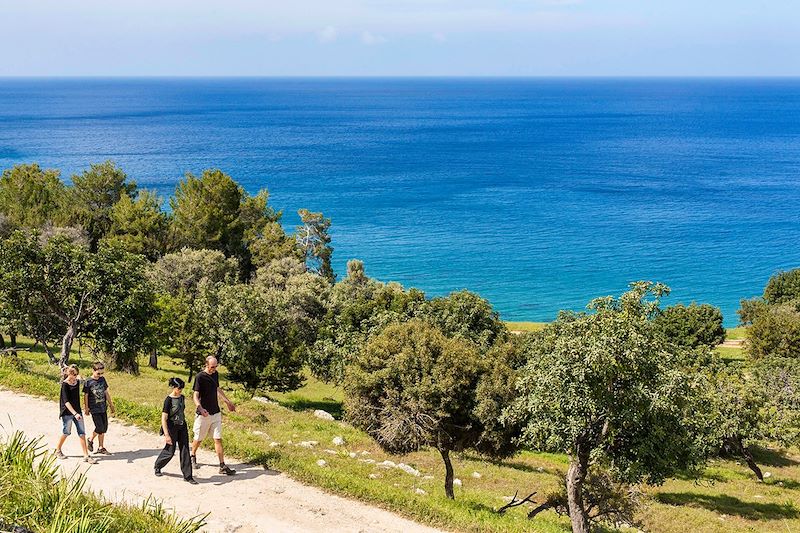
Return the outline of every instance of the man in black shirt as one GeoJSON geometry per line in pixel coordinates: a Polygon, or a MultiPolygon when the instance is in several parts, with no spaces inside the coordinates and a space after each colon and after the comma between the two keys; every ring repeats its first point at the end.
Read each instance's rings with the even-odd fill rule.
{"type": "Polygon", "coordinates": [[[228,475],[236,474],[234,470],[225,465],[222,441],[222,422],[218,396],[222,398],[230,412],[235,411],[235,406],[227,397],[224,392],[219,386],[219,375],[217,371],[218,363],[216,357],[208,356],[204,369],[198,373],[194,381],[193,390],[193,399],[197,408],[194,426],[194,440],[192,444],[191,460],[194,468],[198,468],[196,457],[196,452],[202,442],[211,431],[220,465],[220,473],[228,475]]]}

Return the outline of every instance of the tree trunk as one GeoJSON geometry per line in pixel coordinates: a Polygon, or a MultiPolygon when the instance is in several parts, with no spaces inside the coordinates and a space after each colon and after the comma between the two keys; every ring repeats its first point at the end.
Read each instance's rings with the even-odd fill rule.
{"type": "Polygon", "coordinates": [[[2,332],[0,332],[0,349],[5,349],[6,347],[6,346],[2,332]]]}
{"type": "Polygon", "coordinates": [[[157,349],[154,348],[151,353],[149,359],[149,366],[154,369],[158,369],[158,358],[157,349]]]}
{"type": "Polygon", "coordinates": [[[77,333],[77,329],[74,321],[70,321],[67,331],[62,340],[62,344],[59,362],[59,366],[64,367],[68,365],[69,363],[70,352],[77,333]]]}
{"type": "Polygon", "coordinates": [[[446,471],[445,482],[445,489],[446,495],[450,500],[454,499],[454,488],[453,490],[454,473],[452,465],[449,454],[449,450],[445,449],[439,449],[440,453],[443,460],[445,464],[446,471]]]}
{"type": "Polygon", "coordinates": [[[566,477],[566,485],[568,500],[568,509],[573,533],[589,533],[589,523],[587,514],[584,507],[582,487],[587,474],[589,458],[588,450],[585,450],[582,445],[578,445],[576,455],[571,458],[570,465],[566,477]]]}
{"type": "Polygon", "coordinates": [[[737,436],[728,439],[729,445],[736,454],[745,459],[749,468],[754,472],[758,480],[764,482],[763,474],[760,468],[756,463],[751,453],[748,448],[744,446],[741,437],[737,436]]]}
{"type": "MultiPolygon", "coordinates": [[[[16,348],[17,346],[17,341],[16,332],[14,331],[10,331],[12,332],[9,332],[10,343],[9,343],[11,348],[16,348]]],[[[12,355],[16,355],[16,351],[11,351],[12,355]]]]}

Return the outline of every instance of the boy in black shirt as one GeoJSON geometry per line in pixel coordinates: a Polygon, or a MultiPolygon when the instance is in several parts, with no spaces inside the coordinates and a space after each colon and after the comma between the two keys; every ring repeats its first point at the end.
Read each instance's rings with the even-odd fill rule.
{"type": "Polygon", "coordinates": [[[192,477],[192,463],[190,457],[188,433],[185,416],[185,399],[182,392],[185,384],[180,378],[174,377],[169,380],[169,384],[173,389],[171,394],[166,397],[163,405],[161,425],[163,434],[165,438],[165,446],[155,462],[155,476],[162,476],[161,470],[165,467],[174,455],[176,447],[180,450],[180,462],[184,480],[194,485],[199,483],[192,477]]]}
{"type": "Polygon", "coordinates": [[[108,428],[108,409],[110,408],[112,414],[115,414],[115,408],[109,391],[109,387],[106,380],[103,376],[105,367],[101,361],[95,361],[92,366],[92,377],[86,381],[83,388],[85,413],[87,415],[91,414],[95,428],[91,438],[87,440],[88,451],[92,452],[94,438],[97,437],[99,442],[99,448],[97,453],[105,455],[110,455],[104,446],[104,438],[108,428]]]}

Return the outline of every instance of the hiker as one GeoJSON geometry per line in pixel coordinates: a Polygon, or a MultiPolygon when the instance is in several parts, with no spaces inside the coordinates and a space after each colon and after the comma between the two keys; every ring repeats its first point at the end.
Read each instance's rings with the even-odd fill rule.
{"type": "Polygon", "coordinates": [[[89,456],[85,435],[85,431],[84,424],[80,409],[80,385],[79,374],[77,366],[73,364],[65,368],[63,379],[61,383],[60,402],[60,417],[62,421],[62,431],[54,454],[60,459],[67,459],[62,451],[62,447],[67,438],[71,433],[71,426],[74,424],[78,434],[84,455],[84,462],[91,464],[97,464],[96,460],[89,456]]]}
{"type": "Polygon", "coordinates": [[[195,486],[199,483],[192,477],[192,462],[190,458],[189,439],[185,416],[185,399],[183,392],[185,384],[182,379],[175,377],[169,379],[169,385],[173,391],[165,398],[162,410],[161,423],[161,433],[165,438],[165,445],[155,462],[155,475],[159,477],[163,475],[161,471],[169,462],[175,454],[176,446],[179,450],[180,464],[182,473],[185,481],[195,486]]]}
{"type": "Polygon", "coordinates": [[[95,361],[92,366],[92,377],[86,381],[83,388],[84,396],[84,413],[91,416],[95,427],[92,436],[88,440],[87,444],[89,452],[94,452],[93,440],[97,437],[99,446],[97,454],[110,455],[104,445],[104,440],[108,427],[108,409],[115,415],[115,409],[106,379],[103,376],[106,366],[100,361],[95,361]]]}
{"type": "Polygon", "coordinates": [[[217,372],[218,362],[215,357],[209,355],[206,359],[205,368],[196,375],[193,387],[193,399],[196,406],[196,417],[194,423],[194,440],[192,444],[191,460],[193,468],[199,468],[197,463],[196,452],[203,440],[211,432],[214,440],[215,448],[219,461],[219,473],[233,476],[236,472],[225,464],[222,441],[222,422],[218,396],[222,397],[229,411],[235,411],[235,406],[227,397],[224,392],[219,386],[219,376],[217,372]]]}

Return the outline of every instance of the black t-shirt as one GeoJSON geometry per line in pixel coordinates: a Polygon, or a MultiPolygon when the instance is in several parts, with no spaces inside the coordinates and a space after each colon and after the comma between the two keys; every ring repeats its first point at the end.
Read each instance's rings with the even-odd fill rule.
{"type": "Polygon", "coordinates": [[[182,395],[178,397],[166,396],[163,406],[162,412],[168,414],[168,421],[174,425],[185,425],[185,397],[182,395]]]}
{"type": "Polygon", "coordinates": [[[220,412],[217,393],[219,386],[219,374],[216,372],[209,374],[204,371],[200,371],[196,377],[193,386],[193,391],[199,392],[201,406],[208,411],[209,414],[212,415],[220,412]]]}
{"type": "Polygon", "coordinates": [[[107,382],[103,376],[101,376],[97,379],[91,378],[86,381],[83,390],[84,394],[88,393],[89,407],[91,413],[103,413],[107,411],[107,402],[105,393],[108,388],[107,382]]]}
{"type": "Polygon", "coordinates": [[[80,414],[81,410],[80,398],[81,384],[80,379],[74,385],[70,385],[66,380],[61,383],[60,403],[60,417],[74,414],[66,407],[66,403],[69,402],[73,410],[80,414]]]}

